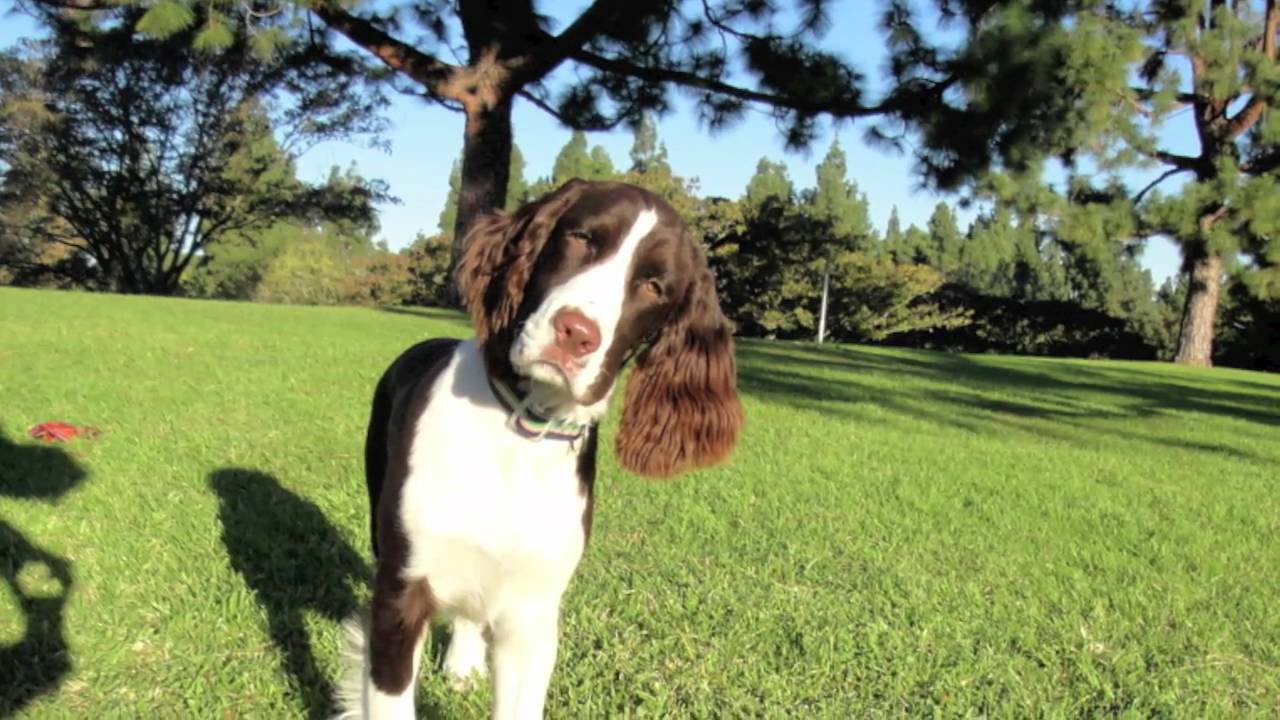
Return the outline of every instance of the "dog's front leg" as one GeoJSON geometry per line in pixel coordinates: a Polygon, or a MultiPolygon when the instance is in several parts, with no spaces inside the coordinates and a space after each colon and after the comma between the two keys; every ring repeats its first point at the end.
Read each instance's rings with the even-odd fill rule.
{"type": "Polygon", "coordinates": [[[462,618],[455,618],[453,622],[453,632],[443,664],[444,671],[451,679],[451,683],[456,689],[463,690],[473,687],[477,678],[487,674],[485,628],[481,624],[462,618]]]}
{"type": "Polygon", "coordinates": [[[493,623],[494,707],[494,720],[541,720],[547,691],[556,659],[558,636],[559,597],[554,602],[520,606],[505,613],[493,623]]]}
{"type": "Polygon", "coordinates": [[[434,602],[425,579],[407,583],[399,577],[400,570],[381,564],[378,570],[372,602],[368,650],[369,672],[372,687],[368,697],[367,717],[373,720],[411,720],[415,718],[414,689],[429,618],[434,611],[434,602]]]}

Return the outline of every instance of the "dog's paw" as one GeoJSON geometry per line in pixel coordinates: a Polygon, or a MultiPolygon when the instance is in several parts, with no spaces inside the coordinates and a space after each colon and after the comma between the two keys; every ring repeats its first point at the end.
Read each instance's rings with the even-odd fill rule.
{"type": "Polygon", "coordinates": [[[488,674],[488,670],[482,649],[478,656],[470,653],[450,652],[446,658],[444,666],[444,671],[450,686],[457,692],[467,692],[477,689],[488,674]]]}
{"type": "Polygon", "coordinates": [[[467,675],[459,675],[451,671],[447,673],[449,686],[455,691],[461,693],[467,693],[477,690],[481,685],[488,672],[482,667],[474,669],[467,675]]]}
{"type": "Polygon", "coordinates": [[[463,692],[474,690],[479,686],[488,673],[485,655],[485,647],[483,643],[468,642],[469,638],[459,638],[456,634],[444,660],[443,669],[451,687],[456,691],[463,692]]]}
{"type": "Polygon", "coordinates": [[[453,632],[443,663],[443,669],[452,687],[458,691],[468,691],[477,688],[488,672],[486,660],[487,644],[483,627],[478,624],[457,618],[453,625],[453,632]]]}

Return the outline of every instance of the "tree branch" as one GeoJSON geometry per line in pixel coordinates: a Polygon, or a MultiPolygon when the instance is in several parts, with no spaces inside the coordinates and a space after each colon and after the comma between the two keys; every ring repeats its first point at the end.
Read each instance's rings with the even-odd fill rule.
{"type": "Polygon", "coordinates": [[[514,64],[513,68],[524,82],[536,81],[544,77],[574,52],[580,49],[615,17],[623,6],[627,4],[616,0],[594,0],[566,29],[556,36],[546,38],[545,46],[514,64]]]}
{"type": "Polygon", "coordinates": [[[1171,166],[1180,171],[1194,171],[1202,164],[1202,160],[1199,158],[1181,155],[1161,150],[1147,150],[1140,148],[1134,148],[1140,153],[1154,160],[1171,166]]]}
{"type": "Polygon", "coordinates": [[[1280,150],[1275,150],[1256,158],[1249,162],[1242,164],[1241,171],[1252,175],[1261,175],[1275,170],[1280,168],[1280,150]]]}
{"type": "Polygon", "coordinates": [[[1228,121],[1225,131],[1225,139],[1230,140],[1234,139],[1254,126],[1262,116],[1267,104],[1266,100],[1255,94],[1246,105],[1233,117],[1228,121]]]}
{"type": "MultiPolygon", "coordinates": [[[[1150,102],[1154,100],[1158,94],[1153,88],[1134,86],[1129,89],[1139,100],[1146,102],[1150,102]]],[[[1179,92],[1174,94],[1173,99],[1178,106],[1183,106],[1192,105],[1201,99],[1195,92],[1179,92]]]]}
{"type": "Polygon", "coordinates": [[[431,93],[439,95],[443,85],[458,68],[420,51],[408,44],[389,35],[368,20],[339,9],[332,3],[320,2],[310,9],[329,26],[372,54],[389,67],[408,76],[426,87],[431,93]]]}
{"type": "Polygon", "coordinates": [[[585,50],[577,50],[570,55],[573,59],[602,71],[635,77],[652,82],[668,82],[740,99],[803,112],[822,113],[848,118],[872,116],[888,113],[892,108],[883,103],[871,106],[852,104],[841,107],[756,91],[701,77],[695,74],[683,71],[635,64],[627,61],[604,57],[585,50]]]}
{"type": "Polygon", "coordinates": [[[525,89],[518,90],[516,95],[532,103],[534,106],[550,115],[563,125],[567,127],[576,127],[571,119],[559,112],[554,106],[525,89]]]}
{"type": "MultiPolygon", "coordinates": [[[[1267,106],[1267,99],[1255,92],[1249,102],[1233,117],[1228,121],[1226,129],[1226,140],[1234,139],[1255,125],[1261,118],[1267,106]]],[[[1277,6],[1277,0],[1267,0],[1262,39],[1262,54],[1272,61],[1277,59],[1277,33],[1280,29],[1280,10],[1277,6]]]]}
{"type": "MultiPolygon", "coordinates": [[[[115,10],[119,8],[119,4],[110,0],[35,0],[35,4],[57,11],[83,11],[90,12],[115,10]]],[[[18,7],[29,14],[33,13],[25,2],[17,2],[18,7]]]]}
{"type": "Polygon", "coordinates": [[[1136,193],[1132,199],[1133,204],[1138,204],[1145,195],[1165,180],[1179,173],[1189,171],[1185,168],[1175,167],[1162,174],[1136,193]]]}

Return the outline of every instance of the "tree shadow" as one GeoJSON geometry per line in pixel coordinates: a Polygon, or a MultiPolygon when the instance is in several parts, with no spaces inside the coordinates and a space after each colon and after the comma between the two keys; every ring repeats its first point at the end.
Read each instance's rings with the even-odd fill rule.
{"type": "MultiPolygon", "coordinates": [[[[1205,414],[1251,423],[1263,434],[1271,432],[1267,426],[1280,425],[1280,389],[1240,378],[1213,376],[1205,386],[1178,375],[1077,362],[1036,369],[1034,357],[1015,367],[1001,358],[921,351],[871,352],[857,347],[752,341],[739,344],[739,380],[743,391],[795,408],[856,420],[873,407],[940,424],[982,433],[1012,428],[1082,445],[1101,435],[1112,437],[1127,435],[1109,422],[1105,428],[1094,423],[1103,419],[1141,419],[1173,413],[1205,414]],[[920,383],[897,383],[897,389],[885,390],[885,378],[916,380],[920,383]]],[[[1239,447],[1128,431],[1128,439],[1154,445],[1213,452],[1245,460],[1269,463],[1269,459],[1239,447]]],[[[1251,434],[1241,427],[1242,439],[1251,434]]]]}
{"type": "Polygon", "coordinates": [[[241,574],[268,615],[269,636],[281,653],[283,668],[289,675],[310,718],[325,718],[334,714],[332,679],[318,667],[305,624],[305,612],[315,612],[338,624],[358,611],[356,587],[369,584],[369,568],[365,559],[353,549],[315,504],[282,487],[276,477],[249,469],[225,468],[211,473],[208,483],[219,499],[219,514],[223,529],[222,536],[232,567],[241,574]]]}
{"type": "MultiPolygon", "coordinates": [[[[17,642],[0,644],[0,717],[12,717],[38,696],[56,689],[72,668],[71,652],[64,633],[64,611],[74,583],[71,563],[66,559],[42,549],[7,522],[0,520],[0,575],[17,602],[23,626],[22,636],[17,642]]],[[[59,447],[14,444],[0,429],[0,495],[25,500],[56,501],[86,477],[86,473],[75,460],[59,447]]]]}
{"type": "MultiPolygon", "coordinates": [[[[315,504],[284,488],[274,476],[249,469],[223,468],[210,474],[208,483],[219,499],[219,514],[223,529],[222,538],[233,568],[240,573],[268,614],[269,634],[282,656],[282,667],[289,675],[310,718],[327,718],[335,715],[334,683],[317,665],[304,620],[305,611],[315,612],[338,624],[360,611],[355,588],[372,584],[369,562],[354,549],[315,504]]],[[[432,623],[426,657],[442,657],[451,633],[440,623],[432,623]]],[[[440,709],[425,702],[421,691],[417,700],[421,717],[439,718],[440,709]]]]}
{"type": "Polygon", "coordinates": [[[378,306],[379,310],[387,313],[413,316],[433,320],[455,322],[468,322],[468,316],[462,311],[436,307],[406,306],[378,306]]]}

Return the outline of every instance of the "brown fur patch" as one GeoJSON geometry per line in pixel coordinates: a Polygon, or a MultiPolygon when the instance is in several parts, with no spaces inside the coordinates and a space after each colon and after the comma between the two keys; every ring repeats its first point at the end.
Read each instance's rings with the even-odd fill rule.
{"type": "Polygon", "coordinates": [[[462,298],[472,317],[477,339],[481,345],[510,329],[520,308],[538,256],[564,210],[579,196],[586,183],[573,179],[552,193],[512,214],[498,213],[478,218],[466,239],[466,248],[457,268],[456,281],[462,298]]]}
{"type": "Polygon", "coordinates": [[[736,390],[736,374],[731,327],[721,311],[714,289],[714,280],[699,253],[699,274],[682,309],[649,349],[641,355],[627,385],[623,414],[616,440],[617,457],[624,468],[644,476],[662,478],[720,462],[731,454],[743,422],[743,414],[736,390]]]}
{"type": "Polygon", "coordinates": [[[579,492],[586,499],[582,517],[582,526],[584,534],[584,545],[590,538],[593,522],[594,486],[596,476],[598,429],[594,426],[588,430],[578,454],[576,470],[579,482],[579,492]]]}
{"type": "Polygon", "coordinates": [[[435,608],[435,601],[426,578],[406,583],[402,576],[409,557],[410,542],[399,522],[400,497],[409,473],[408,457],[418,421],[431,400],[431,390],[459,341],[449,339],[438,339],[419,343],[402,354],[385,372],[375,393],[366,445],[366,469],[372,515],[372,530],[377,561],[369,628],[370,677],[380,690],[392,694],[402,692],[412,680],[414,651],[435,608]]]}
{"type": "Polygon", "coordinates": [[[384,693],[395,695],[404,692],[413,680],[413,659],[417,646],[436,607],[434,597],[425,578],[406,584],[399,576],[399,569],[389,570],[387,564],[380,564],[376,578],[370,625],[370,677],[375,686],[384,693]]]}

